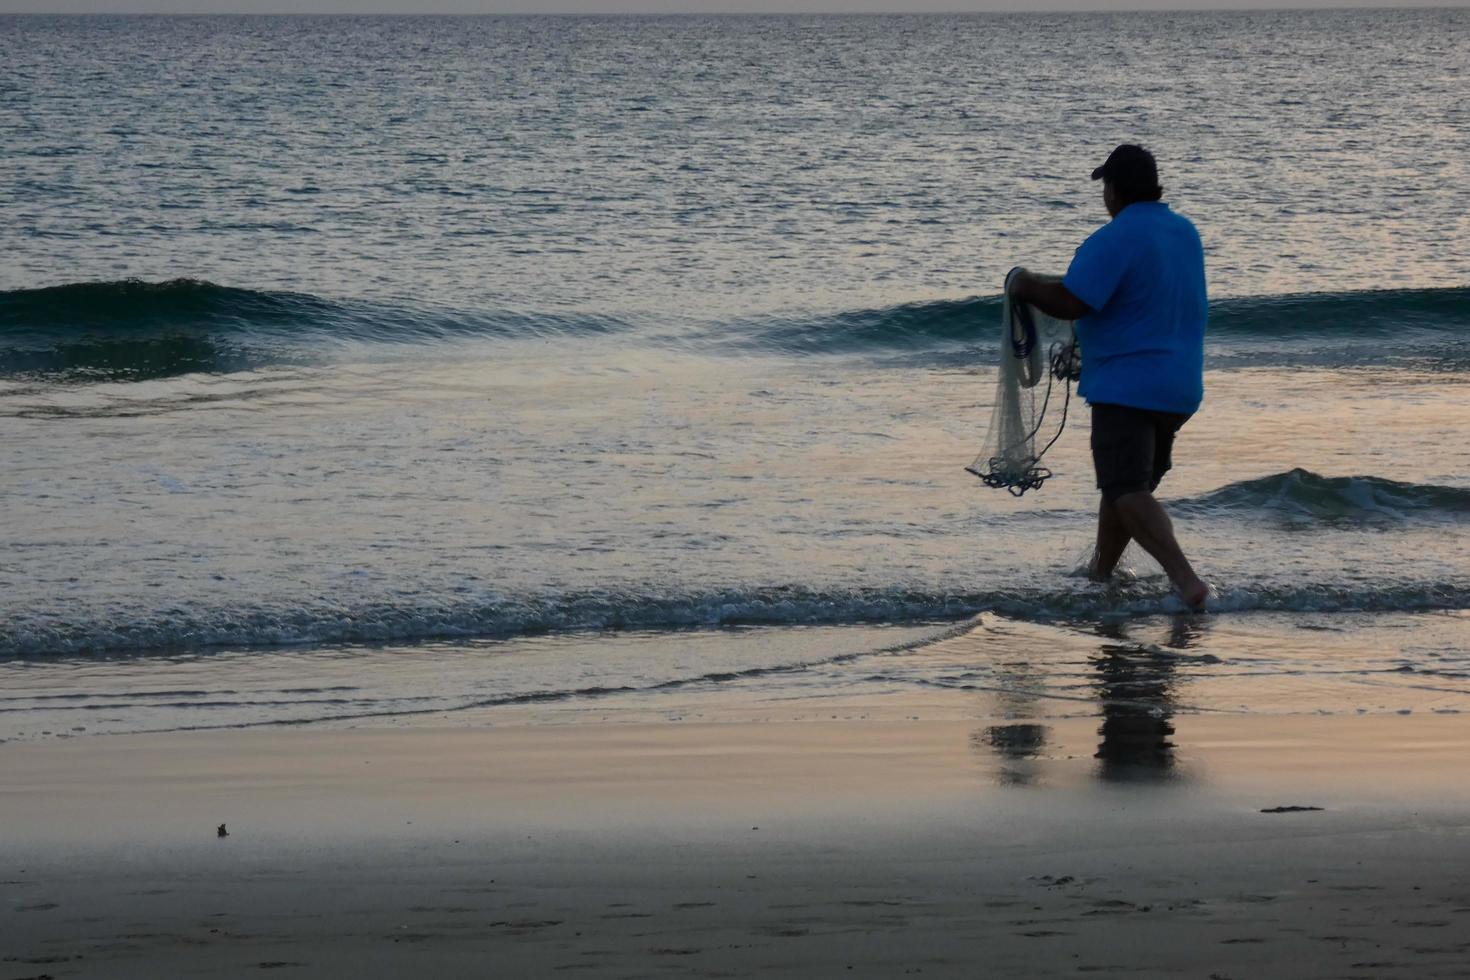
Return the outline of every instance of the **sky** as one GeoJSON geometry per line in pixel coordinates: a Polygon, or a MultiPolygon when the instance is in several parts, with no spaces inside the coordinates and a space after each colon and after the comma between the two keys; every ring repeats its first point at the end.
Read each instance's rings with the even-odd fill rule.
{"type": "Polygon", "coordinates": [[[134,13],[487,13],[593,13],[840,12],[997,11],[1265,8],[1468,6],[1470,0],[1237,0],[671,0],[669,0],[0,0],[0,12],[67,13],[125,12],[134,13]]]}

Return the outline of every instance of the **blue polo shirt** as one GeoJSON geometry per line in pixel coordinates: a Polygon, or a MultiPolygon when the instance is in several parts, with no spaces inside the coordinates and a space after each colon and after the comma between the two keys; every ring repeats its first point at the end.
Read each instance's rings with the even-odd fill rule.
{"type": "Polygon", "coordinates": [[[1203,399],[1203,343],[1207,317],[1207,300],[1202,244],[1195,225],[1160,202],[1134,202],[1089,237],[1076,251],[1062,284],[1093,311],[1075,323],[1084,365],[1077,392],[1092,404],[1111,404],[1183,414],[1194,413],[1203,399]]]}

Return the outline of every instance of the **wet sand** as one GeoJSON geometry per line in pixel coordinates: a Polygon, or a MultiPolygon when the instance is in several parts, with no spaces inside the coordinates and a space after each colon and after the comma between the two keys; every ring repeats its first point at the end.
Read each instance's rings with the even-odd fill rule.
{"type": "Polygon", "coordinates": [[[0,977],[297,976],[983,976],[1413,977],[1470,975],[1470,788],[1463,779],[1470,727],[1461,716],[1280,717],[1184,715],[1165,720],[973,721],[841,721],[790,723],[519,724],[484,728],[385,730],[284,729],[85,738],[0,746],[0,977]]]}

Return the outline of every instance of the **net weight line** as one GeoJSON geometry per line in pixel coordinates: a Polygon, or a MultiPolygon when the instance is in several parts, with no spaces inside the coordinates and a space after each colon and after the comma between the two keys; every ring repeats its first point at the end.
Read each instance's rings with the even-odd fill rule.
{"type": "Polygon", "coordinates": [[[986,461],[984,470],[977,469],[975,465],[967,466],[966,470],[979,478],[987,487],[1006,490],[1014,496],[1020,497],[1029,490],[1038,489],[1054,475],[1050,469],[1039,465],[1040,461],[1060,437],[1067,421],[1073,378],[1070,373],[1057,373],[1071,371],[1069,365],[1075,362],[1073,345],[1058,341],[1051,345],[1050,356],[1051,371],[1041,413],[1034,428],[1026,436],[1027,441],[1033,440],[1043,424],[1055,380],[1063,380],[1065,393],[1058,430],[1039,452],[1030,457],[1030,465],[1018,472],[1006,464],[1004,456],[992,456],[986,461]]]}
{"type": "MultiPolygon", "coordinates": [[[[1040,462],[1064,432],[1070,405],[1072,382],[1080,378],[1080,360],[1074,333],[1069,339],[1050,342],[1047,360],[1047,385],[1039,411],[1034,411],[1031,425],[1007,439],[1005,433],[1016,428],[1026,410],[1021,407],[1021,387],[1030,388],[1036,383],[1035,366],[1029,359],[1040,337],[1032,311],[1024,304],[1011,304],[1009,297],[1009,284],[1017,269],[1007,277],[1000,371],[987,448],[966,470],[980,479],[988,488],[1003,489],[1018,498],[1030,490],[1039,489],[1054,473],[1040,462]],[[1056,381],[1064,383],[1064,398],[1058,428],[1038,453],[1034,451],[1034,441],[1044,426],[1056,381]],[[1023,385],[1021,373],[1029,379],[1023,385]]],[[[1047,318],[1057,329],[1065,322],[1047,318]]]]}

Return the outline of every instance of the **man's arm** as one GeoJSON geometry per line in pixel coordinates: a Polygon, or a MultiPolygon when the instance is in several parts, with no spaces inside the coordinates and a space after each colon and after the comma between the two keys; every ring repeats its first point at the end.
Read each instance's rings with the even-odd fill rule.
{"type": "Polygon", "coordinates": [[[1049,316],[1065,320],[1076,320],[1092,312],[1091,308],[1067,289],[1059,279],[1041,277],[1029,272],[1021,272],[1014,277],[1010,291],[1012,299],[1030,304],[1049,316]]]}

